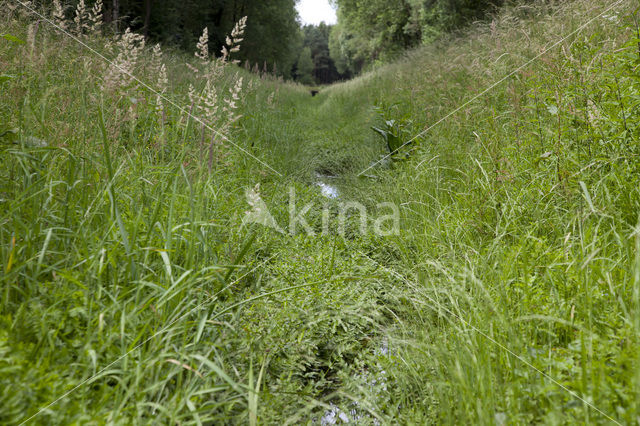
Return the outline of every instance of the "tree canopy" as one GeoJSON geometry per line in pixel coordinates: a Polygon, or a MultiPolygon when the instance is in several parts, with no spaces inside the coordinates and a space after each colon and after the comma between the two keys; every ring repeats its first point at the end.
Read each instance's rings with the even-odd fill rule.
{"type": "MultiPolygon", "coordinates": [[[[292,66],[297,59],[301,41],[297,12],[295,6],[296,0],[150,0],[104,0],[106,20],[122,29],[126,27],[143,34],[152,41],[174,46],[191,51],[195,50],[196,43],[204,28],[208,27],[209,39],[209,51],[219,54],[227,35],[239,19],[247,15],[247,27],[241,49],[236,58],[253,64],[258,63],[262,67],[266,61],[269,70],[276,68],[285,76],[289,76],[292,66]]],[[[77,1],[67,2],[67,12],[71,14],[77,1]]],[[[92,5],[94,1],[88,0],[87,4],[92,5]]]]}
{"type": "MultiPolygon", "coordinates": [[[[322,22],[318,25],[306,25],[302,27],[302,45],[306,51],[308,49],[312,63],[311,76],[311,83],[305,84],[327,84],[350,77],[349,72],[345,68],[341,73],[337,68],[330,54],[329,39],[332,27],[322,22]]],[[[300,63],[298,63],[296,75],[301,75],[300,70],[300,63]]],[[[304,55],[306,60],[306,56],[301,53],[300,60],[304,55]]],[[[299,76],[298,81],[304,82],[299,76]]]]}
{"type": "Polygon", "coordinates": [[[365,2],[358,0],[332,0],[338,9],[338,24],[332,28],[329,45],[331,56],[339,72],[358,72],[366,65],[379,60],[387,60],[406,49],[432,40],[441,34],[455,29],[475,19],[480,19],[489,10],[501,4],[502,0],[371,0],[365,2]]]}
{"type": "MultiPolygon", "coordinates": [[[[505,0],[366,0],[330,0],[337,9],[338,23],[332,26],[324,24],[301,26],[296,8],[296,0],[104,0],[104,16],[114,29],[122,31],[126,26],[142,34],[151,41],[171,45],[193,52],[199,36],[206,26],[209,36],[209,51],[218,55],[227,35],[239,19],[247,15],[248,21],[241,50],[235,58],[259,68],[309,84],[326,84],[358,74],[365,66],[380,61],[388,61],[404,50],[430,41],[443,34],[482,17],[505,0]]],[[[71,15],[79,0],[65,0],[67,14],[71,15]]],[[[85,0],[88,6],[94,5],[95,0],[85,0]]],[[[52,0],[40,0],[46,5],[52,0]]]]}

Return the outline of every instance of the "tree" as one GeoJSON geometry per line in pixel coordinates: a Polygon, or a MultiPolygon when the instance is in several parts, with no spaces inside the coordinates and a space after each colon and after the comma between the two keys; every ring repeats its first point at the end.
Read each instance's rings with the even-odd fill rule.
{"type": "Polygon", "coordinates": [[[323,22],[318,25],[307,25],[302,28],[303,40],[303,46],[310,48],[314,66],[313,72],[313,76],[316,82],[322,84],[328,84],[340,79],[349,77],[343,73],[338,72],[334,62],[330,55],[329,42],[329,36],[332,28],[323,22]]]}
{"type": "Polygon", "coordinates": [[[312,74],[314,66],[311,54],[311,49],[308,47],[306,47],[301,50],[297,63],[297,80],[304,84],[309,85],[314,84],[314,80],[312,74]]]}
{"type": "Polygon", "coordinates": [[[236,0],[237,14],[241,16],[248,16],[248,23],[242,48],[238,58],[242,60],[248,60],[253,63],[268,63],[268,68],[272,69],[274,64],[277,64],[277,68],[285,77],[289,77],[291,69],[297,59],[301,42],[298,21],[298,16],[295,6],[295,0],[271,0],[267,1],[261,0],[236,0]]]}
{"type": "Polygon", "coordinates": [[[148,34],[151,15],[152,5],[152,0],[144,0],[144,17],[143,30],[143,34],[145,38],[148,38],[148,34]]]}
{"type": "MultiPolygon", "coordinates": [[[[270,70],[277,63],[277,68],[284,76],[289,76],[293,65],[298,57],[301,39],[295,6],[296,0],[164,0],[160,1],[146,0],[105,0],[106,12],[116,31],[129,27],[133,30],[144,34],[150,41],[173,45],[189,51],[194,51],[197,40],[206,26],[210,36],[210,51],[219,55],[227,34],[231,31],[236,22],[244,16],[248,16],[248,23],[241,50],[236,57],[241,60],[247,60],[252,63],[268,63],[270,70]]],[[[86,0],[90,5],[96,0],[86,0]]],[[[52,0],[42,0],[46,4],[52,0]]]]}
{"type": "Polygon", "coordinates": [[[119,4],[119,0],[112,0],[112,16],[114,28],[116,32],[118,31],[119,15],[119,8],[120,8],[119,4]]]}
{"type": "Polygon", "coordinates": [[[452,31],[474,20],[482,18],[489,10],[503,3],[503,0],[369,0],[365,2],[361,0],[333,0],[338,8],[338,24],[333,27],[330,39],[330,53],[340,72],[347,69],[357,73],[367,64],[380,60],[386,61],[406,49],[432,40],[445,32],[452,31]]]}

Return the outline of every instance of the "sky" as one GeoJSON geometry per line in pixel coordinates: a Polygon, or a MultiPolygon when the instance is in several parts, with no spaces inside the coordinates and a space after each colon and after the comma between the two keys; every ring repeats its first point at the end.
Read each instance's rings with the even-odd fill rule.
{"type": "Polygon", "coordinates": [[[328,24],[336,24],[336,11],[330,5],[328,0],[300,0],[296,7],[300,15],[303,24],[312,24],[316,25],[323,21],[328,24]]]}

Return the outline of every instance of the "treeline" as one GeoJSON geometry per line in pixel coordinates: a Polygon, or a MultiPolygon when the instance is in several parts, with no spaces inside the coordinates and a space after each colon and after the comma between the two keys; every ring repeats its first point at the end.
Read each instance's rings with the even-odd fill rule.
{"type": "Polygon", "coordinates": [[[329,48],[338,71],[342,73],[358,73],[365,66],[376,61],[386,61],[407,49],[433,40],[444,33],[452,31],[475,20],[483,18],[487,12],[501,5],[504,0],[368,0],[364,2],[360,0],[333,0],[338,9],[338,23],[331,31],[329,48]]]}
{"type": "MultiPolygon", "coordinates": [[[[454,30],[474,20],[482,18],[487,12],[502,4],[504,0],[366,0],[331,0],[337,8],[338,25],[300,26],[295,0],[102,0],[104,4],[104,19],[117,31],[129,27],[152,41],[175,46],[188,51],[194,51],[200,35],[206,26],[209,34],[209,51],[219,53],[225,41],[225,37],[241,17],[247,16],[247,27],[241,50],[235,57],[252,69],[256,69],[307,84],[326,84],[355,75],[368,65],[377,61],[387,61],[406,49],[431,41],[443,33],[454,30]]],[[[71,18],[78,3],[84,1],[89,8],[99,0],[63,0],[65,13],[71,18]]],[[[42,0],[38,3],[51,6],[52,0],[42,0]]]]}
{"type": "Polygon", "coordinates": [[[310,25],[302,26],[302,47],[295,68],[295,75],[297,80],[304,84],[328,84],[340,80],[350,78],[351,74],[350,70],[343,70],[339,72],[330,53],[329,41],[331,32],[333,27],[323,22],[316,26],[310,25]]]}
{"type": "Polygon", "coordinates": [[[146,0],[142,1],[124,0],[117,0],[130,25],[134,27],[139,26],[142,32],[148,31],[149,38],[169,44],[173,44],[188,50],[194,50],[196,42],[204,27],[208,27],[209,37],[209,51],[218,53],[224,44],[226,35],[230,33],[235,23],[243,17],[247,16],[247,25],[241,50],[235,58],[270,70],[275,70],[286,77],[290,77],[290,71],[297,58],[297,53],[291,48],[300,44],[298,17],[295,7],[295,0],[161,0],[146,0]]]}
{"type": "MultiPolygon", "coordinates": [[[[275,69],[278,74],[287,78],[291,77],[291,70],[298,59],[302,38],[294,0],[104,0],[104,19],[114,29],[123,30],[127,27],[143,35],[151,41],[174,46],[189,51],[195,51],[197,41],[206,26],[209,30],[209,51],[219,53],[224,44],[226,35],[230,33],[236,22],[246,15],[247,25],[241,50],[236,54],[236,59],[249,62],[253,68],[256,63],[260,69],[268,69],[270,73],[275,69]]],[[[66,15],[71,18],[80,0],[62,0],[66,15]]],[[[98,0],[84,0],[88,8],[98,0]]],[[[52,0],[41,0],[46,5],[51,5],[52,0]]]]}

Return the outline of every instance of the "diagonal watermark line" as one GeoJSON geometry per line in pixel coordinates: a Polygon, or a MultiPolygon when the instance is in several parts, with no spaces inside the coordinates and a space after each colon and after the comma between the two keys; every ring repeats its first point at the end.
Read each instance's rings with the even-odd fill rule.
{"type": "MultiPolygon", "coordinates": [[[[192,313],[217,297],[218,292],[212,296],[208,297],[205,301],[199,304],[164,327],[113,361],[91,376],[81,382],[74,387],[45,406],[41,407],[36,413],[19,423],[20,426],[25,424],[69,395],[82,386],[86,384],[116,363],[126,357],[132,352],[164,332],[174,324],[192,313]]],[[[227,286],[227,288],[235,284],[245,277],[253,272],[280,254],[279,251],[265,260],[227,286]]]]}
{"type": "Polygon", "coordinates": [[[185,113],[190,117],[239,150],[274,172],[282,178],[282,174],[265,162],[261,160],[234,142],[225,135],[214,128],[198,117],[194,115],[188,110],[167,97],[142,80],[126,70],[123,69],[108,58],[90,46],[80,39],[64,29],[33,8],[27,3],[25,3],[20,0],[15,1],[45,22],[46,22],[91,52],[119,70],[119,71],[135,80],[138,83],[177,109],[181,112],[185,113]]]}
{"type": "MultiPolygon", "coordinates": [[[[460,106],[451,111],[443,117],[413,137],[394,151],[395,152],[412,142],[455,114],[468,105],[492,90],[503,82],[529,65],[547,53],[555,48],[570,37],[581,31],[593,22],[601,17],[616,6],[625,0],[618,0],[596,16],[590,19],[575,30],[565,36],[547,48],[544,48],[542,52],[532,58],[505,76],[482,91],[460,106]]],[[[357,176],[361,176],[366,172],[391,156],[394,153],[389,153],[360,172],[357,176]]]]}
{"type": "Polygon", "coordinates": [[[368,259],[377,265],[417,291],[425,297],[432,303],[431,308],[435,310],[441,309],[453,316],[465,325],[470,328],[497,346],[504,350],[527,366],[531,368],[568,393],[616,424],[622,426],[622,424],[570,389],[543,371],[538,368],[516,353],[504,345],[482,331],[448,308],[440,304],[428,295],[421,292],[417,285],[411,282],[407,279],[397,272],[381,264],[374,259],[359,250],[361,255],[368,259]]]}

